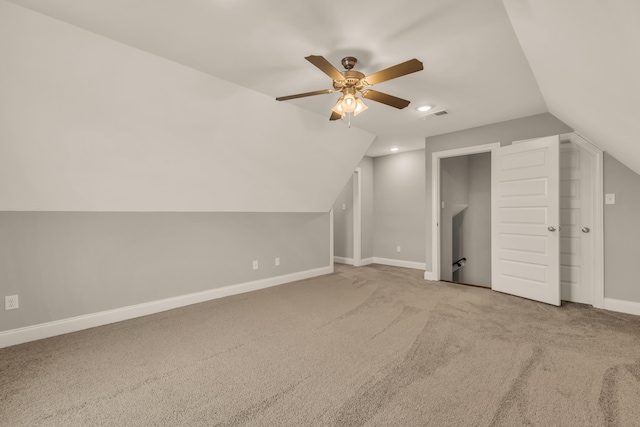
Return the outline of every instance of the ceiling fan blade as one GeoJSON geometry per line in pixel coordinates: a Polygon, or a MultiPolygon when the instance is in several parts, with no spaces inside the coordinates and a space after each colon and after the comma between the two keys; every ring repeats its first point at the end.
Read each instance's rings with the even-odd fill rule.
{"type": "Polygon", "coordinates": [[[422,62],[415,58],[377,72],[369,76],[367,76],[362,80],[364,84],[368,86],[373,85],[422,70],[424,69],[422,62]]]}
{"type": "Polygon", "coordinates": [[[374,90],[365,90],[361,92],[363,98],[370,99],[399,109],[403,109],[409,105],[410,101],[406,100],[374,90]]]}
{"type": "Polygon", "coordinates": [[[332,113],[329,120],[332,121],[337,120],[342,118],[342,115],[335,112],[332,112],[332,113]]]}
{"type": "Polygon", "coordinates": [[[276,98],[276,100],[281,101],[311,96],[325,94],[327,94],[337,92],[333,89],[327,89],[325,90],[321,90],[310,92],[286,96],[276,98]]]}
{"type": "Polygon", "coordinates": [[[333,80],[338,80],[336,81],[344,80],[344,77],[341,72],[337,69],[323,57],[319,56],[312,55],[304,58],[306,59],[326,74],[333,80]]]}

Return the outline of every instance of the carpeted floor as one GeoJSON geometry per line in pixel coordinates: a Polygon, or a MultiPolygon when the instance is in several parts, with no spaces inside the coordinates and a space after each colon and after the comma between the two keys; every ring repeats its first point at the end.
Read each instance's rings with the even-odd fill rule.
{"type": "Polygon", "coordinates": [[[334,274],[213,301],[124,322],[0,350],[0,425],[5,426],[211,426],[523,426],[640,426],[640,318],[568,303],[558,308],[482,289],[447,283],[424,282],[421,271],[375,265],[357,268],[337,264],[334,274]]]}

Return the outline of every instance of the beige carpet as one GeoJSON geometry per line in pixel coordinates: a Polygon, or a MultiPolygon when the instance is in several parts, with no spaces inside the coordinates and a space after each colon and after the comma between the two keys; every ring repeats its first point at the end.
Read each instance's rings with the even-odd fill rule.
{"type": "Polygon", "coordinates": [[[568,303],[558,308],[474,287],[423,281],[421,271],[375,265],[359,268],[337,265],[335,274],[205,303],[151,316],[0,350],[0,426],[124,426],[129,425],[152,426],[495,426],[636,426],[640,424],[640,318],[568,303]]]}

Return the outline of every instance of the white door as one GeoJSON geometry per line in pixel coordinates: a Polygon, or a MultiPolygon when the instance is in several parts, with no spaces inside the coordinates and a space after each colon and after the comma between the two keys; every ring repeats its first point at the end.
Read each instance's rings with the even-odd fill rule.
{"type": "Polygon", "coordinates": [[[593,304],[593,279],[590,268],[593,257],[593,246],[591,229],[593,225],[593,189],[592,164],[593,160],[590,154],[572,141],[562,141],[560,149],[560,222],[561,226],[560,241],[560,263],[561,295],[563,300],[589,304],[593,304]]]}
{"type": "Polygon", "coordinates": [[[492,152],[492,289],[503,292],[555,305],[560,305],[560,275],[559,260],[560,248],[559,187],[559,136],[552,136],[503,147],[492,152]]]}

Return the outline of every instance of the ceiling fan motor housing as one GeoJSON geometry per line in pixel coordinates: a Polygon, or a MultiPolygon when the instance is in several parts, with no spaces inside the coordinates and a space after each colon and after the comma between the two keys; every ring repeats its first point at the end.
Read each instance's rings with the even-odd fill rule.
{"type": "Polygon", "coordinates": [[[350,70],[354,68],[354,67],[357,63],[357,59],[354,57],[349,56],[342,59],[341,62],[343,66],[346,70],[350,70]]]}
{"type": "Polygon", "coordinates": [[[344,80],[334,80],[333,85],[335,89],[340,90],[343,88],[355,86],[358,90],[362,88],[363,84],[361,83],[365,76],[364,74],[358,71],[352,70],[347,70],[340,73],[344,75],[344,80]]]}

